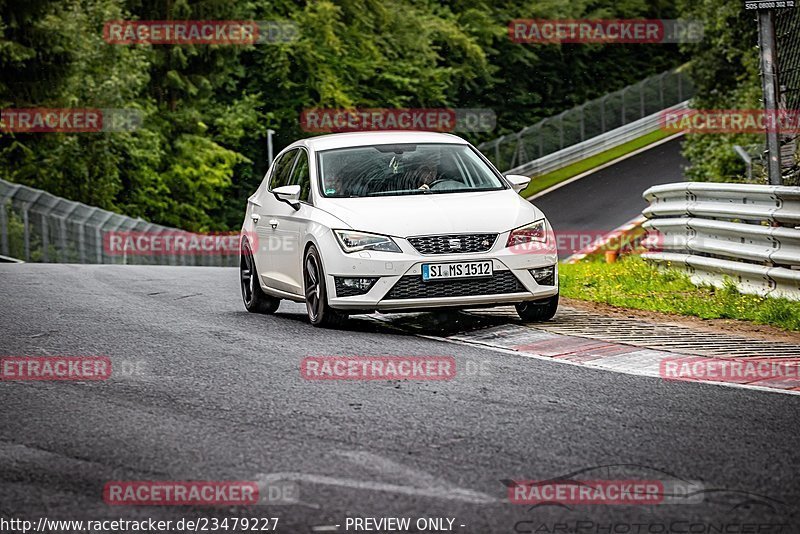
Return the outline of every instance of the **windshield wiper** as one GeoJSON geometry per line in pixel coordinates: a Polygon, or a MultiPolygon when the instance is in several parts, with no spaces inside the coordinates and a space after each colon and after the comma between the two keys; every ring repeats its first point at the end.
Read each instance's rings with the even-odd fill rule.
{"type": "Polygon", "coordinates": [[[393,191],[373,192],[366,195],[367,197],[374,196],[392,196],[411,195],[423,193],[424,194],[430,190],[421,190],[415,189],[413,190],[397,190],[393,191]]]}

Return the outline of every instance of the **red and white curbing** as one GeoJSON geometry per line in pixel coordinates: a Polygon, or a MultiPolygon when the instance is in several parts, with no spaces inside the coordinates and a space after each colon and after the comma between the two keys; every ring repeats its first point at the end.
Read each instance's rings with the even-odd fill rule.
{"type": "Polygon", "coordinates": [[[790,394],[800,395],[800,359],[754,358],[745,359],[704,357],[656,350],[624,344],[552,333],[519,325],[501,325],[464,334],[453,335],[443,339],[450,342],[477,345],[507,353],[633,375],[660,378],[668,382],[687,381],[790,394]]]}
{"type": "Polygon", "coordinates": [[[640,215],[605,235],[602,239],[568,257],[565,261],[566,263],[573,264],[578,262],[609,244],[612,240],[624,235],[632,231],[647,219],[640,215]]]}

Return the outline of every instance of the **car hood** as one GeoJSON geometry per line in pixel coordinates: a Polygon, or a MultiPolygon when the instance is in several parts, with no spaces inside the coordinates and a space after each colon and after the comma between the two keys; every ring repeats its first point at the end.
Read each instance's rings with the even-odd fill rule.
{"type": "Polygon", "coordinates": [[[544,217],[542,212],[510,189],[500,191],[461,193],[427,194],[385,197],[321,199],[319,207],[346,223],[352,229],[400,237],[431,234],[462,233],[502,233],[544,217]]]}

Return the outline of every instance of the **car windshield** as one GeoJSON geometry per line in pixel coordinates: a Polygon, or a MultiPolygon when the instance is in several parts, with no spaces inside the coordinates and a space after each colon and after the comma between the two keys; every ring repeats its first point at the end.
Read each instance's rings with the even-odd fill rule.
{"type": "Polygon", "coordinates": [[[321,193],[326,197],[360,197],[452,193],[503,189],[505,186],[488,165],[467,145],[455,144],[396,144],[328,150],[318,154],[321,193]]]}

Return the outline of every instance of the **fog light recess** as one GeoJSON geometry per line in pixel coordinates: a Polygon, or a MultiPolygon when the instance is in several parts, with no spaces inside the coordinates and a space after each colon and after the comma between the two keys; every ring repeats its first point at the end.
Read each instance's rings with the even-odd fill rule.
{"type": "Polygon", "coordinates": [[[336,297],[344,297],[362,295],[368,292],[379,278],[374,277],[335,277],[335,281],[336,297]]]}
{"type": "Polygon", "coordinates": [[[533,269],[531,269],[530,272],[536,281],[540,285],[547,285],[551,286],[555,285],[555,265],[545,267],[533,269]]]}

